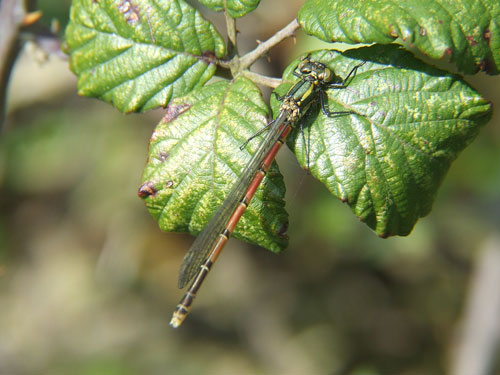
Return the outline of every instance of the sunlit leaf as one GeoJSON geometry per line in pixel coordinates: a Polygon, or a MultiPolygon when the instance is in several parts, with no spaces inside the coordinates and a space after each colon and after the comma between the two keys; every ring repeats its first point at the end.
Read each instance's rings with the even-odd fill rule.
{"type": "Polygon", "coordinates": [[[231,17],[236,18],[241,17],[252,11],[256,9],[260,2],[260,0],[198,0],[203,4],[211,9],[215,11],[224,11],[226,8],[228,13],[231,17]]]}
{"type": "MultiPolygon", "coordinates": [[[[313,60],[322,62],[341,77],[346,77],[351,69],[365,60],[365,64],[359,67],[357,74],[346,89],[328,90],[330,111],[351,111],[355,113],[332,118],[324,115],[317,107],[311,109],[305,119],[304,137],[297,131],[289,140],[302,166],[306,168],[308,161],[311,174],[325,184],[332,194],[348,204],[356,215],[383,237],[409,234],[418,219],[429,213],[439,186],[454,159],[476,136],[481,125],[486,123],[492,112],[491,104],[458,76],[430,67],[403,50],[393,46],[372,46],[341,52],[324,50],[315,52],[310,56],[313,60]],[[303,138],[307,141],[304,147],[303,138]]],[[[295,60],[285,72],[284,79],[289,81],[298,79],[291,74],[297,64],[295,60]]],[[[279,87],[278,92],[282,95],[291,86],[287,83],[279,87]]],[[[274,110],[278,108],[274,101],[274,110]]]]}
{"type": "MultiPolygon", "coordinates": [[[[238,78],[231,82],[221,81],[198,89],[186,97],[174,100],[167,110],[167,114],[157,127],[151,138],[148,160],[139,193],[143,197],[150,212],[157,219],[162,230],[168,231],[187,232],[196,235],[202,230],[222,202],[257,147],[259,140],[253,140],[243,151],[239,148],[248,138],[266,124],[267,108],[257,87],[250,81],[244,78],[238,78]]],[[[283,198],[285,190],[281,174],[274,163],[236,228],[234,236],[275,251],[279,251],[287,245],[286,231],[287,219],[283,198]]]]}
{"type": "Polygon", "coordinates": [[[340,1],[322,0],[307,0],[299,13],[299,21],[306,32],[328,42],[335,41],[350,43],[370,43],[388,44],[399,38],[434,59],[446,58],[456,63],[460,70],[469,74],[482,70],[492,74],[498,74],[500,67],[500,2],[496,0],[464,0],[460,1],[448,0],[391,1],[387,0],[344,0],[340,1]]]}
{"type": "Polygon", "coordinates": [[[206,82],[215,72],[215,58],[224,56],[225,48],[223,40],[211,23],[203,19],[199,12],[181,0],[74,0],[71,9],[71,20],[66,30],[67,49],[70,54],[70,67],[78,77],[78,88],[81,95],[97,97],[111,103],[123,112],[142,111],[167,105],[171,99],[185,94],[206,82]]]}

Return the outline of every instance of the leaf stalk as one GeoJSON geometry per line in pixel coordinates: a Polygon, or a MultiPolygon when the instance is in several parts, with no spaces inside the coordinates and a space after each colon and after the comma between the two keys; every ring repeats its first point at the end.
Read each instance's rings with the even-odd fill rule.
{"type": "Polygon", "coordinates": [[[266,41],[260,43],[256,48],[240,58],[240,69],[246,69],[251,66],[254,62],[276,45],[286,39],[294,36],[296,31],[300,26],[296,18],[287,25],[279,31],[266,41]]]}

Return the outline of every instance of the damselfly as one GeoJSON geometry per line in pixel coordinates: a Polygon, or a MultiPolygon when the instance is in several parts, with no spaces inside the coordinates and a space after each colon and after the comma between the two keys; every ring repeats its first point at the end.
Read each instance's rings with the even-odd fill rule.
{"type": "Polygon", "coordinates": [[[203,281],[228,240],[242,215],[248,206],[262,180],[269,169],[276,155],[292,128],[302,117],[310,107],[312,103],[319,100],[323,113],[329,117],[354,113],[350,111],[329,112],[325,90],[330,88],[339,89],[347,87],[350,77],[354,78],[357,70],[361,64],[355,66],[343,81],[324,64],[312,61],[308,55],[302,60],[293,73],[299,80],[284,96],[276,96],[281,103],[279,115],[265,127],[250,139],[260,134],[264,131],[268,131],[265,137],[235,183],[224,202],[195,241],[185,256],[179,273],[178,286],[182,288],[195,277],[188,290],[179,303],[173,314],[170,325],[176,328],[181,324],[188,314],[193,301],[203,281]]]}

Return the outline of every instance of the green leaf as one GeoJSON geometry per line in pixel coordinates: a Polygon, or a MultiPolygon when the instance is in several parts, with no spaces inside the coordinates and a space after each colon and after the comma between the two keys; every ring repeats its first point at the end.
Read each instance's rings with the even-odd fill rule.
{"type": "MultiPolygon", "coordinates": [[[[260,142],[254,139],[244,150],[238,149],[248,138],[266,124],[267,108],[257,87],[248,79],[240,77],[231,82],[221,81],[200,88],[185,97],[174,100],[167,110],[167,114],[154,131],[150,142],[149,155],[143,178],[143,184],[139,190],[139,196],[143,197],[150,212],[158,221],[161,229],[167,231],[188,232],[195,236],[202,230],[222,202],[260,142]]],[[[283,234],[288,222],[283,200],[285,189],[282,177],[274,163],[233,233],[235,237],[257,244],[276,252],[286,247],[288,239],[283,234]]]]}
{"type": "Polygon", "coordinates": [[[66,30],[66,38],[67,48],[70,54],[70,67],[78,77],[78,88],[81,95],[96,97],[111,103],[123,112],[143,111],[161,106],[166,106],[172,98],[181,96],[206,82],[215,72],[214,58],[225,55],[225,43],[211,23],[203,19],[199,12],[181,0],[74,0],[71,10],[71,19],[66,30]]]}
{"type": "Polygon", "coordinates": [[[256,9],[260,2],[260,0],[199,0],[199,2],[211,9],[215,11],[224,11],[226,8],[228,13],[231,17],[236,18],[241,17],[252,11],[256,9]]]}
{"type": "MultiPolygon", "coordinates": [[[[314,52],[310,57],[325,64],[339,76],[345,78],[351,69],[364,60],[368,61],[359,68],[357,74],[346,89],[328,89],[328,102],[330,111],[352,111],[356,113],[331,118],[324,115],[317,106],[309,111],[304,120],[304,138],[297,129],[289,141],[289,146],[294,150],[302,167],[307,167],[308,158],[311,173],[327,187],[332,194],[348,204],[357,216],[383,237],[409,234],[417,220],[429,213],[438,188],[453,160],[476,136],[480,127],[488,121],[492,112],[491,104],[484,99],[460,77],[429,66],[396,46],[376,45],[342,52],[324,50],[314,52]]],[[[298,63],[294,61],[283,74],[285,80],[297,80],[291,73],[298,63]]],[[[292,84],[288,83],[278,87],[278,94],[284,94],[292,84]]],[[[273,109],[278,110],[279,103],[273,101],[273,109]]]]}
{"type": "Polygon", "coordinates": [[[492,74],[498,74],[500,67],[500,2],[496,0],[418,0],[389,1],[385,0],[345,0],[341,1],[321,0],[307,0],[299,12],[298,20],[306,32],[328,42],[336,41],[350,43],[370,43],[388,44],[399,38],[434,59],[447,58],[454,62],[462,72],[469,74],[482,70],[492,74]]]}

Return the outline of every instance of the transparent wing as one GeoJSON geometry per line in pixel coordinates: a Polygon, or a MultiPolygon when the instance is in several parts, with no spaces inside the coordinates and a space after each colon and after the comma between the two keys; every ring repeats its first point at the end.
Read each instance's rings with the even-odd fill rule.
{"type": "Polygon", "coordinates": [[[249,162],[243,170],[240,176],[233,186],[226,199],[218,210],[214,214],[208,224],[196,239],[186,254],[181,265],[178,282],[178,287],[182,288],[194,277],[214,246],[220,233],[223,231],[227,223],[250,184],[257,170],[260,166],[264,159],[281,135],[284,129],[283,125],[288,114],[282,111],[278,116],[271,124],[268,132],[249,162]]]}

